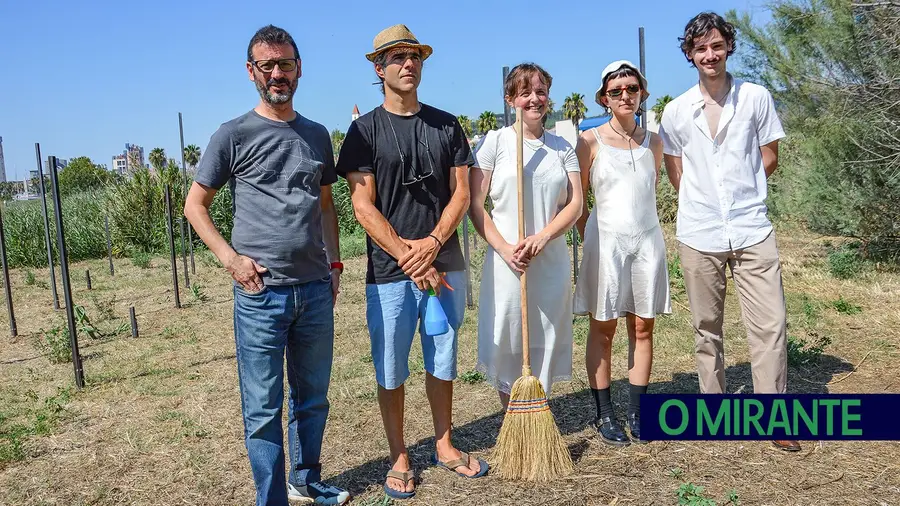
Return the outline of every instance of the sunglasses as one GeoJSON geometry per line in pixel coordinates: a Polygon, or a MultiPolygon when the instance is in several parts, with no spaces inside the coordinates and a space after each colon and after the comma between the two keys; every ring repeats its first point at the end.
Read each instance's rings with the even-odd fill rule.
{"type": "Polygon", "coordinates": [[[613,98],[617,98],[621,96],[625,92],[631,95],[635,95],[639,93],[641,89],[639,85],[632,84],[620,88],[610,89],[606,90],[606,95],[613,98]]]}
{"type": "Polygon", "coordinates": [[[299,59],[297,58],[284,58],[286,59],[270,60],[255,60],[251,62],[258,70],[268,73],[273,71],[276,65],[277,65],[282,72],[289,72],[294,71],[297,67],[299,59]]]}

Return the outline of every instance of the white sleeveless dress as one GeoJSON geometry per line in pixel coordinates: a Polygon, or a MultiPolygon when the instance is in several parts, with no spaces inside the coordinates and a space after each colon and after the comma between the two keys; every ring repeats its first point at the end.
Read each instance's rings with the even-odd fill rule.
{"type": "MultiPolygon", "coordinates": [[[[530,354],[532,373],[539,378],[548,396],[554,381],[571,380],[573,345],[572,309],[573,304],[572,268],[565,235],[550,241],[539,255],[532,260],[527,271],[528,286],[530,354]]],[[[512,385],[522,374],[522,344],[520,283],[518,274],[511,270],[498,252],[488,245],[482,272],[479,300],[478,329],[478,369],[496,389],[509,393],[512,385]]],[[[574,150],[564,138],[546,132],[543,141],[526,139],[523,146],[525,223],[526,236],[532,235],[546,227],[567,203],[568,174],[580,171],[574,150]]],[[[476,149],[476,168],[492,171],[489,193],[493,206],[491,217],[502,237],[510,244],[518,243],[518,212],[516,158],[516,134],[512,126],[488,133],[476,149]]]]}
{"type": "Polygon", "coordinates": [[[586,225],[582,259],[575,290],[574,313],[580,315],[590,314],[594,319],[601,321],[616,319],[630,313],[645,318],[652,318],[661,313],[671,313],[671,308],[665,245],[657,214],[656,201],[656,165],[652,151],[649,147],[652,133],[648,132],[642,144],[631,151],[605,145],[596,128],[591,130],[600,146],[590,169],[590,182],[596,200],[586,225]]]}

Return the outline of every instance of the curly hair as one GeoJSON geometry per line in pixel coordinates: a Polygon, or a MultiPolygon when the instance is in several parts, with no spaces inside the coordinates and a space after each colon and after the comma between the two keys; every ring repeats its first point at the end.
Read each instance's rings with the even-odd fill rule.
{"type": "Polygon", "coordinates": [[[722,35],[729,47],[727,54],[730,57],[735,51],[737,46],[736,39],[736,30],[734,26],[718,14],[713,12],[702,12],[690,20],[685,27],[683,37],[679,37],[680,47],[688,62],[693,66],[695,65],[691,56],[691,52],[694,48],[695,40],[705,37],[708,33],[714,29],[718,30],[722,35]]]}

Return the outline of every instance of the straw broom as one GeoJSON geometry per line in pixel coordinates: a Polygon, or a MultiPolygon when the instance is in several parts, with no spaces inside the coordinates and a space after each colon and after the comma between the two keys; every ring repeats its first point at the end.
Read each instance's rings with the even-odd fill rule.
{"type": "MultiPolygon", "coordinates": [[[[527,276],[524,272],[520,277],[521,283],[522,338],[523,367],[522,376],[516,380],[512,387],[508,408],[498,437],[494,460],[501,478],[544,482],[568,475],[574,470],[571,457],[550,410],[546,394],[539,379],[532,375],[530,364],[527,291],[527,276]]],[[[525,231],[523,148],[523,130],[522,107],[516,107],[518,208],[518,233],[520,242],[525,239],[525,231]]]]}

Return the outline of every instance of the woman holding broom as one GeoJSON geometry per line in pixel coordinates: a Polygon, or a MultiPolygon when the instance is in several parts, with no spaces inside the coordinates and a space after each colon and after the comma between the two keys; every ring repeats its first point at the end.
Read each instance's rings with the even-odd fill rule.
{"type": "Polygon", "coordinates": [[[611,114],[610,122],[583,133],[576,146],[584,190],[593,189],[596,204],[589,216],[586,211],[576,224],[584,241],[584,252],[575,291],[575,314],[591,315],[586,355],[587,373],[597,406],[596,427],[603,442],[619,446],[627,445],[629,441],[614,413],[610,393],[612,340],[620,317],[625,317],[629,344],[629,407],[626,418],[632,441],[640,443],[640,394],[646,393],[652,361],[652,335],[656,314],[671,312],[665,246],[656,208],[656,184],[663,155],[663,146],[660,138],[636,125],[635,114],[648,96],[647,81],[636,67],[628,61],[620,60],[604,68],[595,100],[611,114]]]}
{"type": "Polygon", "coordinates": [[[489,245],[482,270],[478,324],[478,370],[485,374],[498,391],[501,403],[507,408],[513,383],[522,375],[522,313],[520,293],[520,275],[527,270],[528,324],[530,331],[530,365],[548,396],[554,381],[571,379],[572,351],[572,298],[571,265],[564,235],[574,224],[582,212],[582,184],[576,155],[571,145],[561,137],[545,131],[543,123],[546,112],[552,78],[544,69],[534,63],[522,63],[511,70],[504,84],[505,99],[512,108],[522,107],[525,238],[519,241],[517,174],[517,131],[511,126],[487,133],[476,149],[476,164],[470,171],[470,216],[476,230],[489,245]],[[489,195],[494,207],[490,214],[485,209],[485,200],[489,195]]]}

